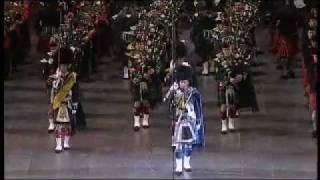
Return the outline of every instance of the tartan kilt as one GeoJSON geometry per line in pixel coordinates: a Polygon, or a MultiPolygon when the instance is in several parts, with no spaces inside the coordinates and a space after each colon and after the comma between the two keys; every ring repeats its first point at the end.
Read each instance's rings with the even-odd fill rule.
{"type": "MultiPolygon", "coordinates": [[[[217,101],[217,106],[226,105],[227,101],[226,100],[227,98],[226,93],[226,89],[227,91],[226,87],[222,87],[218,86],[217,101]]],[[[238,96],[238,92],[236,88],[234,86],[235,95],[233,100],[233,98],[229,99],[232,101],[230,102],[229,103],[236,105],[238,105],[239,101],[238,96]]]]}
{"type": "Polygon", "coordinates": [[[54,119],[55,124],[70,124],[71,128],[71,135],[74,135],[76,132],[76,123],[77,125],[76,119],[75,119],[73,114],[72,113],[72,109],[68,107],[69,106],[65,103],[62,104],[64,104],[64,108],[67,108],[65,109],[66,111],[65,118],[69,119],[66,121],[61,121],[59,117],[58,117],[60,106],[59,108],[54,110],[52,108],[54,119]]]}
{"type": "Polygon", "coordinates": [[[220,106],[224,104],[226,104],[226,98],[225,94],[226,90],[224,87],[219,87],[218,85],[218,87],[217,91],[218,89],[217,98],[217,105],[220,106]]]}
{"type": "Polygon", "coordinates": [[[134,102],[141,102],[141,100],[146,101],[150,101],[150,92],[151,91],[147,90],[140,92],[140,86],[138,85],[131,84],[131,86],[130,86],[132,98],[134,102]]]}
{"type": "Polygon", "coordinates": [[[195,129],[195,122],[193,122],[189,120],[181,120],[181,121],[176,123],[174,133],[173,140],[173,144],[179,143],[183,143],[194,144],[196,140],[195,129]]]}
{"type": "Polygon", "coordinates": [[[286,36],[280,34],[278,38],[277,53],[278,56],[281,57],[292,57],[296,55],[298,51],[298,43],[296,39],[292,38],[290,38],[286,36]]]}

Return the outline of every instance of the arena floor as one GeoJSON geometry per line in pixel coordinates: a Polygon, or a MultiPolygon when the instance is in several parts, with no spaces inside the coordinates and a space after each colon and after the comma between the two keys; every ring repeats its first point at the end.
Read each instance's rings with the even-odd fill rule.
{"type": "MultiPolygon", "coordinates": [[[[71,178],[169,178],[183,178],[187,179],[198,178],[224,178],[228,179],[247,178],[316,179],[317,175],[317,140],[311,137],[311,123],[310,116],[304,102],[303,91],[300,69],[301,62],[297,62],[296,74],[298,78],[285,81],[279,78],[279,73],[275,67],[275,58],[268,52],[269,38],[267,29],[261,28],[256,31],[259,45],[265,53],[259,56],[259,66],[253,68],[255,74],[254,80],[260,112],[254,113],[245,111],[241,113],[241,118],[236,124],[238,131],[225,135],[220,134],[221,126],[216,105],[216,93],[213,76],[203,77],[198,77],[201,92],[204,98],[206,130],[206,147],[201,150],[195,150],[191,160],[193,171],[177,177],[173,174],[173,153],[171,147],[170,121],[168,117],[167,106],[163,103],[153,111],[151,117],[151,127],[137,132],[132,131],[131,99],[128,90],[128,81],[121,79],[121,63],[105,58],[97,74],[93,76],[94,82],[80,84],[83,95],[82,101],[84,110],[87,116],[87,129],[78,131],[71,141],[72,149],[59,154],[54,153],[55,140],[52,134],[48,136],[47,131],[48,122],[47,117],[48,102],[44,89],[44,82],[39,77],[39,66],[32,64],[28,64],[21,67],[14,79],[4,82],[4,102],[5,178],[39,178],[43,179],[48,178],[62,179],[71,178]]],[[[188,37],[188,33],[186,29],[181,38],[186,39],[189,47],[189,57],[197,61],[199,57],[194,54],[192,46],[188,37]]]]}

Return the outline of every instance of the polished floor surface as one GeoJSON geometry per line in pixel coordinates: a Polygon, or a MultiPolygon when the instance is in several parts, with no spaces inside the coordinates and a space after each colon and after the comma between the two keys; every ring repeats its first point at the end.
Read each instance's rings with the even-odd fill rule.
{"type": "MultiPolygon", "coordinates": [[[[285,81],[279,78],[279,72],[275,69],[274,58],[268,51],[269,38],[267,29],[259,29],[257,33],[258,43],[265,53],[259,57],[260,66],[254,67],[255,75],[254,80],[260,112],[256,113],[242,111],[240,120],[236,122],[237,132],[225,135],[220,134],[220,124],[216,104],[216,91],[214,87],[214,80],[212,76],[198,78],[201,92],[204,98],[206,128],[206,147],[201,150],[195,150],[191,160],[193,171],[179,177],[173,176],[173,154],[170,146],[171,140],[168,115],[166,105],[162,104],[152,112],[150,129],[144,129],[139,132],[133,132],[132,128],[131,101],[128,91],[128,81],[121,79],[121,63],[104,59],[98,73],[94,77],[94,82],[81,84],[83,105],[87,118],[88,128],[78,132],[71,140],[72,150],[58,154],[53,152],[55,143],[53,135],[47,135],[47,109],[48,104],[44,89],[44,82],[38,77],[39,67],[34,65],[26,65],[20,68],[14,79],[4,82],[4,102],[5,178],[56,178],[161,178],[171,179],[176,178],[207,178],[211,179],[220,178],[232,179],[237,178],[251,178],[258,179],[265,178],[316,179],[317,173],[317,147],[316,140],[311,137],[311,129],[310,116],[304,102],[301,75],[299,66],[302,62],[297,63],[296,73],[298,78],[285,81]]],[[[188,46],[192,47],[188,38],[186,30],[181,38],[186,39],[188,46]]],[[[191,47],[189,57],[197,59],[191,47]]]]}

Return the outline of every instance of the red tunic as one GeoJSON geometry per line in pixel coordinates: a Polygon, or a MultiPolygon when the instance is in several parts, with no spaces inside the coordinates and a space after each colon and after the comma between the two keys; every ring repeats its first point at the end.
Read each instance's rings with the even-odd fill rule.
{"type": "Polygon", "coordinates": [[[88,32],[86,36],[88,37],[88,40],[93,40],[94,37],[96,33],[94,30],[92,30],[88,32]]]}
{"type": "MultiPolygon", "coordinates": [[[[317,110],[317,92],[315,88],[317,87],[312,87],[310,90],[309,100],[310,106],[310,108],[313,112],[313,110],[317,110]]],[[[310,79],[310,83],[315,84],[316,84],[318,80],[317,65],[317,61],[314,59],[317,57],[312,56],[313,64],[313,68],[314,68],[310,76],[311,76],[310,79]]]]}
{"type": "Polygon", "coordinates": [[[9,40],[7,36],[5,36],[4,39],[3,43],[3,47],[4,49],[8,49],[10,47],[9,40]]]}
{"type": "Polygon", "coordinates": [[[101,21],[101,23],[107,22],[107,16],[105,13],[104,15],[98,16],[98,21],[101,21]]]}
{"type": "Polygon", "coordinates": [[[32,0],[27,0],[25,1],[24,2],[24,8],[23,15],[25,20],[29,20],[31,17],[31,4],[32,0]]]}
{"type": "Polygon", "coordinates": [[[310,92],[309,99],[309,107],[311,111],[317,110],[317,93],[316,92],[312,92],[311,94],[310,92]]]}
{"type": "Polygon", "coordinates": [[[277,55],[280,57],[289,57],[288,41],[284,38],[286,37],[280,37],[278,40],[277,51],[277,55]]]}
{"type": "Polygon", "coordinates": [[[277,55],[281,57],[292,57],[296,55],[298,51],[298,45],[296,40],[289,38],[285,35],[279,34],[278,38],[277,49],[277,55]]]}
{"type": "Polygon", "coordinates": [[[306,89],[308,85],[308,79],[307,70],[304,63],[302,63],[302,72],[303,86],[306,91],[308,91],[306,89]]]}
{"type": "MultiPolygon", "coordinates": [[[[316,110],[317,110],[317,93],[315,89],[310,88],[309,101],[309,106],[311,111],[316,110]]],[[[314,76],[313,81],[315,81],[316,83],[317,79],[316,77],[317,75],[317,69],[315,69],[315,73],[313,74],[314,76]]],[[[310,82],[313,83],[315,82],[310,82]]]]}

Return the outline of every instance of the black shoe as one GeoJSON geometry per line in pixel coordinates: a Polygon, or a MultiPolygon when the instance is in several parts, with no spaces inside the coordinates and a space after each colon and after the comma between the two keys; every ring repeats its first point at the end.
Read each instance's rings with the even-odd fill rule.
{"type": "Polygon", "coordinates": [[[312,137],[315,138],[317,137],[317,131],[312,131],[312,137]]]}
{"type": "Polygon", "coordinates": [[[295,76],[295,73],[292,71],[291,70],[288,74],[288,75],[289,78],[293,78],[294,80],[295,76]]]}
{"type": "Polygon", "coordinates": [[[48,134],[50,134],[54,132],[54,130],[48,130],[48,134]]]}
{"type": "Polygon", "coordinates": [[[221,134],[227,134],[227,131],[221,131],[221,134]]]}
{"type": "Polygon", "coordinates": [[[190,168],[185,168],[186,173],[187,172],[191,172],[193,170],[190,168]]]}
{"type": "Polygon", "coordinates": [[[235,132],[235,129],[230,129],[230,132],[235,132]]]}
{"type": "Polygon", "coordinates": [[[265,53],[264,52],[260,50],[257,50],[256,53],[257,55],[261,55],[265,53]]]}
{"type": "Polygon", "coordinates": [[[281,79],[285,79],[285,80],[289,78],[287,73],[286,75],[282,75],[281,78],[281,79]]]}
{"type": "Polygon", "coordinates": [[[179,176],[182,175],[182,172],[175,172],[175,174],[179,176]]]}
{"type": "Polygon", "coordinates": [[[78,125],[77,130],[83,130],[87,129],[87,126],[85,125],[78,125]]]}
{"type": "Polygon", "coordinates": [[[145,128],[149,128],[149,124],[148,126],[144,125],[141,127],[145,128]]]}
{"type": "Polygon", "coordinates": [[[134,131],[137,131],[135,132],[139,131],[140,128],[136,126],[135,128],[134,126],[134,131]]]}
{"type": "Polygon", "coordinates": [[[276,68],[278,70],[282,70],[283,68],[283,66],[281,65],[277,65],[276,68]]]}
{"type": "Polygon", "coordinates": [[[55,150],[55,153],[61,153],[63,151],[61,150],[55,150]]]}
{"type": "Polygon", "coordinates": [[[64,150],[70,150],[72,148],[68,147],[64,147],[64,150]]]}

